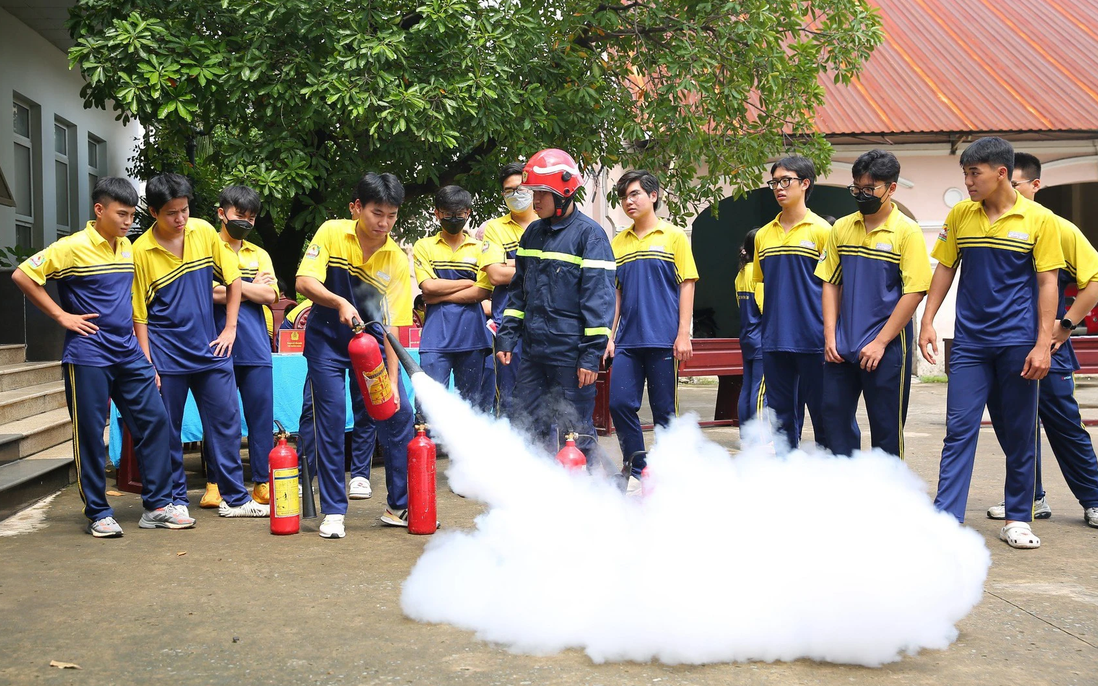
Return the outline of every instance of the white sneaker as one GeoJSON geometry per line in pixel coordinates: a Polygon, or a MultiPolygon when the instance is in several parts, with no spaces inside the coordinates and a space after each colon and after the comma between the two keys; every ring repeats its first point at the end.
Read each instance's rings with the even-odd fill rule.
{"type": "Polygon", "coordinates": [[[186,518],[190,518],[189,515],[189,510],[187,505],[177,504],[172,504],[171,507],[179,514],[186,518]]]}
{"type": "Polygon", "coordinates": [[[372,498],[372,488],[369,480],[364,477],[353,477],[350,481],[348,495],[349,499],[359,500],[372,498]]]}
{"type": "Polygon", "coordinates": [[[345,537],[344,515],[338,514],[331,514],[325,516],[319,528],[319,534],[322,538],[331,539],[336,539],[345,537]]]}
{"type": "Polygon", "coordinates": [[[406,509],[395,511],[390,508],[386,508],[384,514],[379,518],[382,523],[390,526],[403,527],[408,527],[408,510],[406,509]]]}
{"type": "Polygon", "coordinates": [[[102,538],[119,537],[123,536],[123,530],[113,517],[108,516],[94,521],[89,521],[86,530],[90,534],[98,538],[102,538]]]}
{"type": "Polygon", "coordinates": [[[1084,520],[1087,525],[1094,528],[1098,528],[1098,507],[1086,508],[1084,514],[1084,520]]]}
{"type": "Polygon", "coordinates": [[[218,515],[225,518],[241,517],[258,518],[269,517],[270,511],[269,505],[261,504],[252,499],[250,499],[241,505],[234,507],[229,506],[226,501],[222,501],[218,509],[218,515]]]}
{"type": "MultiPolygon", "coordinates": [[[[1033,519],[1049,519],[1052,515],[1051,509],[1047,503],[1045,497],[1033,501],[1033,519]]],[[[993,506],[988,509],[986,514],[989,519],[998,520],[1006,520],[1005,505],[1005,501],[1001,501],[998,505],[993,506]]]]}

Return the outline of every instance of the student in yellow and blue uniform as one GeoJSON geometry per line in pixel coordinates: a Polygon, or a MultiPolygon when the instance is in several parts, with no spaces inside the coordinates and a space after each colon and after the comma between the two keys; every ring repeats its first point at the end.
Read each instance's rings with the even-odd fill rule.
{"type": "Polygon", "coordinates": [[[655,426],[666,427],[677,412],[677,375],[679,362],[688,361],[692,355],[690,324],[693,312],[694,291],[698,275],[688,240],[684,231],[655,216],[660,202],[658,179],[647,170],[632,170],[622,175],[615,188],[626,214],[634,223],[613,238],[611,245],[616,261],[616,316],[606,355],[613,358],[613,370],[610,378],[609,407],[624,459],[631,462],[632,476],[639,478],[646,465],[644,439],[638,414],[646,384],[655,426]]]}
{"type": "MultiPolygon", "coordinates": [[[[249,461],[253,486],[252,495],[256,502],[266,505],[269,501],[269,479],[268,457],[274,445],[273,374],[270,334],[267,329],[265,308],[278,300],[279,292],[272,261],[267,251],[246,239],[253,228],[261,207],[260,197],[255,190],[244,186],[229,186],[222,191],[219,198],[218,218],[221,224],[220,238],[237,254],[242,282],[237,336],[232,353],[234,374],[248,428],[249,461]]],[[[226,323],[226,287],[217,284],[214,288],[215,327],[222,330],[226,323]]],[[[207,491],[216,487],[216,479],[208,479],[207,491]]]]}
{"type": "Polygon", "coordinates": [[[414,271],[427,307],[419,346],[420,364],[427,375],[447,387],[452,373],[454,378],[454,387],[463,398],[474,404],[480,404],[481,377],[493,343],[480,304],[492,292],[486,276],[478,269],[482,244],[463,230],[472,211],[472,195],[457,185],[446,185],[437,191],[434,199],[436,216],[443,230],[418,240],[413,247],[414,271]]]}
{"type": "Polygon", "coordinates": [[[83,231],[60,239],[21,264],[11,275],[14,282],[32,303],[67,330],[62,358],[66,398],[72,424],[74,457],[79,492],[88,521],[87,532],[97,538],[115,538],[124,535],[106,498],[105,467],[106,453],[103,438],[110,403],[113,399],[133,438],[135,455],[142,478],[142,514],[138,527],[179,529],[193,527],[196,521],[173,505],[168,418],[157,391],[155,373],[134,337],[131,293],[134,271],[131,245],[126,236],[134,218],[139,195],[126,179],[106,176],[98,181],[91,196],[96,217],[83,231]],[[43,286],[50,279],[57,281],[60,304],[53,300],[43,286]]]}
{"type": "MultiPolygon", "coordinates": [[[[374,320],[391,328],[412,325],[411,283],[407,255],[389,235],[404,199],[404,188],[394,175],[368,173],[358,182],[356,198],[359,212],[358,220],[332,220],[324,223],[317,231],[305,253],[297,273],[296,290],[313,301],[306,328],[305,351],[313,409],[320,501],[325,517],[318,532],[325,538],[344,538],[348,500],[344,480],[344,438],[347,373],[351,368],[347,347],[353,335],[352,324],[374,320]]],[[[376,423],[378,438],[387,457],[386,480],[389,504],[380,521],[390,526],[407,526],[407,447],[414,434],[413,414],[394,353],[377,325],[366,328],[381,344],[398,409],[390,419],[376,423]]]]}
{"type": "Polygon", "coordinates": [[[860,436],[849,428],[855,425],[859,397],[864,394],[873,447],[904,459],[903,430],[908,408],[913,353],[913,316],[931,281],[929,258],[920,226],[900,212],[892,202],[900,173],[900,163],[893,154],[880,150],[872,150],[859,156],[852,167],[853,183],[849,188],[860,211],[837,220],[815,273],[823,282],[823,308],[825,351],[823,414],[828,430],[826,448],[841,456],[849,456],[860,449],[860,436]]]}
{"type": "Polygon", "coordinates": [[[815,441],[826,446],[827,428],[822,421],[823,334],[822,309],[822,283],[814,273],[831,228],[825,220],[807,208],[806,203],[814,187],[816,175],[813,163],[800,155],[779,159],[770,170],[772,178],[768,183],[782,209],[774,220],[760,228],[755,238],[754,278],[763,284],[766,307],[762,314],[762,342],[767,404],[774,416],[791,449],[799,445],[804,405],[811,412],[815,441]]]}
{"type": "Polygon", "coordinates": [[[761,348],[761,330],[763,303],[763,286],[754,279],[753,264],[757,229],[751,229],[745,236],[740,253],[740,266],[735,282],[740,318],[739,343],[743,362],[744,375],[738,402],[738,420],[742,437],[744,425],[762,413],[765,406],[765,389],[761,348]]]}
{"type": "Polygon", "coordinates": [[[1031,529],[1035,483],[1039,380],[1045,377],[1051,364],[1052,331],[1056,309],[1058,271],[1064,264],[1057,223],[1051,212],[1020,195],[1011,186],[1015,154],[1011,145],[999,137],[984,137],[974,142],[962,153],[960,162],[971,200],[953,206],[931,254],[937,262],[920,328],[919,347],[925,359],[934,364],[937,352],[937,335],[932,322],[953,281],[957,268],[963,263],[957,294],[955,333],[950,360],[946,429],[935,506],[963,522],[983,408],[995,398],[1004,411],[991,416],[1006,459],[1005,525],[999,537],[1014,548],[1037,548],[1041,542],[1031,529]]]}
{"type": "MultiPolygon", "coordinates": [[[[516,255],[520,240],[527,227],[539,218],[533,209],[533,191],[521,186],[523,165],[516,161],[504,166],[498,174],[504,202],[510,212],[486,222],[484,227],[481,266],[493,287],[491,298],[491,316],[496,331],[501,324],[513,284],[516,255]]],[[[512,410],[514,388],[522,357],[522,340],[516,342],[510,365],[499,364],[495,355],[491,355],[486,363],[481,405],[500,416],[507,416],[512,410]]]]}
{"type": "Polygon", "coordinates": [[[133,244],[135,274],[133,290],[134,327],[138,342],[159,374],[162,399],[172,423],[171,450],[174,483],[173,502],[186,509],[188,503],[181,438],[183,416],[188,390],[193,394],[203,427],[203,439],[222,499],[217,512],[222,517],[268,517],[270,507],[254,501],[244,486],[240,453],[240,415],[231,354],[235,342],[241,289],[238,260],[211,225],[189,215],[193,191],[187,179],[177,174],[167,173],[152,178],[146,184],[146,203],[156,223],[133,244]],[[227,285],[226,325],[217,332],[210,284],[215,280],[227,285]]]}
{"type": "Polygon", "coordinates": [[[551,441],[552,427],[578,432],[577,447],[585,454],[589,468],[606,459],[598,444],[593,422],[597,374],[611,331],[615,298],[613,253],[605,230],[575,207],[574,196],[582,181],[575,161],[561,149],[546,149],[532,156],[523,170],[523,185],[534,192],[534,208],[540,218],[523,233],[516,256],[515,288],[511,292],[497,340],[499,362],[505,365],[513,363],[512,351],[521,338],[524,356],[514,390],[516,422],[557,452],[551,441]]]}
{"type": "MultiPolygon", "coordinates": [[[[1078,403],[1074,396],[1075,382],[1074,373],[1080,368],[1069,337],[1077,325],[1098,303],[1098,252],[1072,222],[1057,216],[1061,245],[1066,267],[1059,272],[1057,322],[1054,326],[1052,359],[1049,374],[1040,382],[1038,412],[1041,423],[1066,482],[1084,510],[1084,522],[1090,526],[1098,528],[1098,462],[1091,437],[1082,421],[1078,403]],[[1079,291],[1070,308],[1066,304],[1065,288],[1074,282],[1079,291]]],[[[1041,186],[1041,163],[1034,155],[1018,152],[1015,156],[1012,184],[1018,193],[1032,201],[1041,186]]],[[[1041,446],[1038,442],[1037,449],[1035,501],[1033,507],[1034,519],[1050,518],[1052,513],[1046,500],[1041,477],[1041,446]]],[[[987,516],[992,519],[1005,519],[1005,502],[988,509],[987,516]]]]}
{"type": "Polygon", "coordinates": [[[302,323],[307,323],[307,315],[309,309],[312,305],[312,301],[306,299],[287,310],[281,323],[278,330],[291,330],[295,328],[303,328],[297,326],[298,320],[304,313],[306,318],[302,323]]]}

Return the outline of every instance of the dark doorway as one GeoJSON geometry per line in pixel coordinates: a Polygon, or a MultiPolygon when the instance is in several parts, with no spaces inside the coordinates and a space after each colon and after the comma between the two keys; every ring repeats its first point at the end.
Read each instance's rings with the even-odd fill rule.
{"type": "MultiPolygon", "coordinates": [[[[772,221],[781,210],[771,191],[765,188],[752,191],[740,199],[726,198],[719,203],[716,217],[709,207],[698,215],[692,226],[692,249],[699,273],[694,306],[694,338],[734,338],[739,336],[739,315],[735,292],[735,280],[738,270],[739,251],[746,233],[751,229],[772,221]]],[[[841,217],[856,211],[856,204],[845,187],[816,186],[808,204],[811,210],[822,216],[841,217]]]]}
{"type": "Polygon", "coordinates": [[[1098,245],[1098,182],[1086,182],[1043,188],[1036,194],[1036,200],[1056,214],[1075,223],[1093,245],[1098,245]]]}

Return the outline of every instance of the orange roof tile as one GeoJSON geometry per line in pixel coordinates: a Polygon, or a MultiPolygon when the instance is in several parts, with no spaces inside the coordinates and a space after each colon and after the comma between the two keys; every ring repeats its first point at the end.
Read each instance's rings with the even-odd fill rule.
{"type": "Polygon", "coordinates": [[[869,0],[880,9],[885,38],[864,67],[860,76],[849,86],[836,85],[828,74],[823,79],[827,99],[815,118],[818,130],[829,135],[889,134],[948,132],[1049,132],[1098,131],[1098,2],[1085,0],[869,0]]]}

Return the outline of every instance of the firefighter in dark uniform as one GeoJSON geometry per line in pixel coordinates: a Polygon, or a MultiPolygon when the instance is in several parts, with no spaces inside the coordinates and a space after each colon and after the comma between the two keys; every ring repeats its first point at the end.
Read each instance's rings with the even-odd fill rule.
{"type": "Polygon", "coordinates": [[[576,208],[573,197],[581,182],[578,166],[566,152],[551,148],[535,154],[523,168],[522,185],[534,192],[534,208],[539,217],[522,235],[516,255],[516,270],[510,297],[497,337],[497,355],[501,364],[508,364],[519,340],[524,352],[514,391],[516,423],[544,441],[550,438],[551,426],[580,433],[577,445],[585,454],[589,465],[602,460],[592,420],[599,364],[608,344],[615,304],[615,262],[610,242],[603,228],[576,208]]]}

